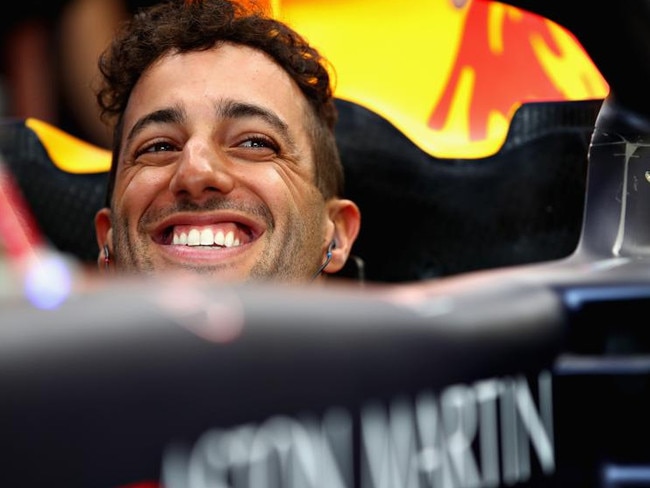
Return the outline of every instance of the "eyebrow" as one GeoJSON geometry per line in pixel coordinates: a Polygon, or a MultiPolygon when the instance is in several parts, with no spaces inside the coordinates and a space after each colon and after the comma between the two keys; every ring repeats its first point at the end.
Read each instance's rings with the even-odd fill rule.
{"type": "Polygon", "coordinates": [[[289,131],[288,124],[285,122],[273,112],[265,108],[258,105],[230,100],[226,100],[219,103],[217,107],[217,117],[236,119],[239,118],[260,118],[277,130],[288,143],[292,149],[295,147],[295,142],[289,131]]]}
{"type": "MultiPolygon", "coordinates": [[[[295,148],[295,142],[289,132],[288,124],[285,122],[273,112],[258,105],[230,100],[219,102],[216,109],[216,116],[223,118],[237,119],[254,117],[260,118],[280,132],[291,148],[295,148]]],[[[169,107],[152,112],[138,119],[127,135],[126,140],[128,142],[149,125],[159,123],[182,123],[186,118],[185,111],[180,107],[169,107]]]]}
{"type": "Polygon", "coordinates": [[[131,140],[140,132],[149,125],[159,123],[179,123],[185,120],[185,112],[179,107],[172,107],[168,108],[157,110],[146,115],[137,120],[136,122],[129,132],[126,138],[127,142],[131,140]]]}

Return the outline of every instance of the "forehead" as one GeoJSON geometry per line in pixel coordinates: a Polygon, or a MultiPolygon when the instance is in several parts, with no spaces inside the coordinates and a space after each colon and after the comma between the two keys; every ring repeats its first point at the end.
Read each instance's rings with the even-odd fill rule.
{"type": "Polygon", "coordinates": [[[308,102],[293,79],[273,60],[266,54],[250,47],[228,43],[208,50],[167,54],[147,69],[135,85],[126,108],[124,119],[126,131],[142,115],[165,107],[180,106],[191,112],[195,110],[206,111],[213,110],[221,100],[238,100],[260,105],[274,112],[290,126],[304,126],[308,107],[308,102]]]}

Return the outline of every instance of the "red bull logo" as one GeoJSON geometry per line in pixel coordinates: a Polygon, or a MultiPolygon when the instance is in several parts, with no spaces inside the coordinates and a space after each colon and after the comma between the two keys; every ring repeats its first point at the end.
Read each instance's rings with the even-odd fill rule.
{"type": "Polygon", "coordinates": [[[272,5],[277,16],[288,22],[307,37],[334,64],[337,96],[363,105],[387,119],[422,149],[435,157],[478,158],[495,154],[505,141],[512,116],[522,103],[533,101],[554,101],[605,98],[609,86],[575,37],[564,28],[541,16],[494,1],[471,0],[456,6],[452,0],[413,0],[397,4],[390,0],[349,0],[342,2],[319,0],[285,0],[272,5]]]}

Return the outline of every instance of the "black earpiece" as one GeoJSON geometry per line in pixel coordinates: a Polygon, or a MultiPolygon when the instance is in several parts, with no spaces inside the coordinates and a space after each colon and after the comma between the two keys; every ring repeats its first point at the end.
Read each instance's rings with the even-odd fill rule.
{"type": "Polygon", "coordinates": [[[332,252],[334,248],[336,248],[337,244],[335,239],[333,239],[328,246],[326,253],[326,257],[325,260],[313,276],[312,279],[314,279],[320,275],[324,269],[329,263],[332,257],[332,252]]]}
{"type": "Polygon", "coordinates": [[[110,255],[108,246],[105,244],[103,247],[105,269],[108,270],[110,263],[110,255]]]}
{"type": "Polygon", "coordinates": [[[336,239],[333,239],[330,243],[328,247],[327,254],[327,258],[330,259],[331,259],[332,254],[332,250],[337,247],[336,239]]]}

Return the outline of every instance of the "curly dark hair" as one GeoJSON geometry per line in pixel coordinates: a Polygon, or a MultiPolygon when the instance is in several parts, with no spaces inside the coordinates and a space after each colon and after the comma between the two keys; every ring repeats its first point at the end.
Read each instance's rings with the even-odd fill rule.
{"type": "Polygon", "coordinates": [[[343,193],[343,171],[334,135],[337,113],[334,101],[331,75],[333,70],[324,57],[299,34],[287,25],[269,15],[265,10],[249,1],[245,4],[227,0],[167,0],[142,9],[123,25],[112,42],[99,58],[98,66],[103,78],[96,95],[103,121],[114,122],[113,158],[107,194],[107,204],[110,206],[121,139],[122,118],[131,93],[141,74],[151,65],[169,52],[183,53],[210,49],[225,41],[248,46],[264,52],[277,62],[295,81],[306,98],[313,111],[308,129],[313,143],[313,157],[315,162],[316,184],[326,199],[343,193]]]}

